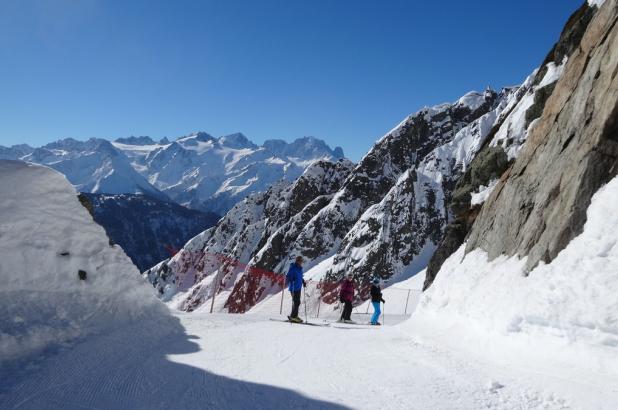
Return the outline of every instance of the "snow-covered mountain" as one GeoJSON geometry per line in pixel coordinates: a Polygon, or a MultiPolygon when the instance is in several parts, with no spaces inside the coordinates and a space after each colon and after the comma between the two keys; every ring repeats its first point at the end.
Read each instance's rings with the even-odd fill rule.
{"type": "Polygon", "coordinates": [[[198,132],[178,139],[170,143],[163,141],[156,143],[149,139],[117,140],[113,145],[130,158],[135,169],[148,179],[151,184],[177,202],[188,207],[223,214],[239,201],[251,193],[264,191],[274,183],[282,179],[288,181],[296,179],[311,162],[318,159],[339,159],[344,157],[340,147],[333,150],[322,141],[312,137],[302,138],[290,143],[280,140],[266,140],[262,146],[257,146],[241,133],[215,138],[203,132],[198,132]]]}
{"type": "Polygon", "coordinates": [[[17,159],[49,166],[65,174],[78,191],[95,195],[93,203],[95,218],[107,231],[115,242],[121,245],[138,267],[143,270],[168,257],[170,248],[179,248],[194,235],[211,226],[236,203],[251,193],[264,191],[279,180],[291,181],[297,178],[310,163],[318,159],[336,159],[344,157],[341,148],[331,149],[321,140],[310,137],[302,138],[290,143],[279,140],[268,140],[260,147],[250,141],[241,133],[215,138],[205,133],[194,133],[171,142],[165,138],[156,142],[146,136],[122,138],[112,142],[102,139],[92,139],[85,141],[65,139],[37,148],[22,145],[0,148],[0,158],[17,159]],[[191,213],[186,207],[195,209],[191,213]]]}
{"type": "MultiPolygon", "coordinates": [[[[471,92],[455,102],[426,108],[410,116],[380,140],[358,165],[338,177],[341,181],[335,191],[315,191],[304,194],[303,204],[310,203],[300,214],[292,217],[290,225],[274,224],[273,229],[260,231],[257,240],[253,234],[255,226],[271,226],[271,217],[254,209],[263,202],[263,198],[251,196],[234,208],[217,226],[194,239],[175,257],[150,270],[146,274],[155,285],[174,294],[178,287],[164,287],[158,278],[162,275],[173,282],[177,276],[186,276],[188,272],[195,272],[196,284],[190,290],[183,288],[187,293],[177,297],[179,307],[193,311],[209,297],[214,275],[225,285],[216,290],[227,294],[227,302],[221,307],[231,311],[245,311],[273,291],[281,289],[273,283],[255,284],[255,269],[282,273],[297,254],[307,258],[307,269],[326,262],[330,267],[322,271],[326,279],[342,277],[343,272],[353,272],[360,281],[364,282],[377,273],[384,278],[414,274],[422,268],[439,242],[448,219],[446,204],[456,180],[485,139],[500,114],[517,100],[518,88],[509,88],[498,93],[489,89],[482,93],[471,92]],[[224,267],[218,270],[219,265],[200,263],[199,254],[222,254],[247,266],[244,272],[226,272],[224,267]],[[186,254],[198,259],[188,260],[186,254]],[[216,235],[217,230],[226,235],[216,235]]],[[[281,197],[281,207],[295,207],[281,197]]]]}
{"type": "Polygon", "coordinates": [[[162,200],[169,200],[167,196],[154,187],[132,167],[128,158],[107,140],[93,138],[86,141],[79,141],[68,138],[51,143],[39,148],[32,148],[25,145],[9,147],[0,147],[0,151],[5,159],[19,159],[29,162],[46,165],[64,174],[79,192],[119,194],[124,193],[146,194],[162,200]]]}
{"type": "MultiPolygon", "coordinates": [[[[216,272],[228,285],[224,291],[230,292],[237,285],[239,290],[246,288],[245,283],[255,280],[251,274],[242,279],[243,272],[238,270],[237,262],[246,263],[255,258],[262,260],[264,266],[273,266],[287,254],[306,225],[332,198],[353,168],[353,164],[347,160],[332,161],[323,160],[314,162],[295,182],[282,181],[274,185],[265,192],[254,194],[239,203],[214,227],[197,236],[187,243],[184,248],[169,261],[164,261],[144,274],[166,300],[191,288],[190,296],[179,300],[183,310],[195,310],[205,301],[211,289],[213,278],[216,272]]],[[[265,291],[262,285],[256,287],[257,294],[235,292],[242,300],[235,301],[229,298],[229,311],[243,311],[257,301],[265,291]]]]}
{"type": "MultiPolygon", "coordinates": [[[[249,197],[222,220],[218,226],[189,242],[184,252],[148,271],[147,275],[154,284],[164,290],[158,278],[162,275],[173,282],[178,275],[194,272],[196,281],[191,281],[174,300],[181,309],[195,310],[213,294],[212,281],[218,281],[216,292],[224,294],[226,303],[219,305],[220,309],[236,312],[245,311],[281,287],[254,275],[256,271],[283,272],[296,255],[302,255],[306,260],[307,277],[337,282],[346,272],[352,272],[363,290],[372,276],[395,280],[412,276],[432,261],[427,277],[427,287],[435,275],[435,267],[459,247],[482,205],[501,176],[519,155],[531,129],[535,127],[572,53],[576,50],[596,8],[584,5],[570,19],[559,40],[543,63],[520,86],[506,88],[499,91],[471,92],[454,102],[425,108],[409,116],[381,139],[346,177],[338,191],[326,197],[316,192],[310,215],[304,215],[303,223],[280,232],[259,231],[257,240],[251,227],[270,224],[270,218],[256,208],[264,199],[260,197],[249,197]],[[199,254],[220,254],[241,264],[243,269],[236,267],[231,274],[222,263],[203,264],[199,254]],[[193,259],[187,259],[185,253],[190,253],[193,259]],[[226,235],[215,235],[218,230],[226,235]]],[[[171,287],[171,294],[179,289],[171,287]]]]}
{"type": "Polygon", "coordinates": [[[171,200],[190,208],[224,214],[236,203],[251,193],[265,190],[274,183],[282,179],[289,181],[296,179],[311,162],[318,159],[343,159],[343,151],[338,147],[333,150],[323,141],[312,137],[300,138],[291,143],[280,140],[266,140],[262,146],[258,146],[239,133],[216,138],[200,131],[171,142],[166,138],[156,142],[146,136],[121,138],[113,142],[92,138],[85,142],[68,138],[37,148],[21,145],[9,147],[0,147],[0,158],[17,159],[47,165],[65,174],[79,192],[113,194],[145,194],[161,200],[171,200]]]}
{"type": "MultiPolygon", "coordinates": [[[[469,94],[454,102],[420,110],[382,138],[357,166],[347,161],[315,160],[295,181],[282,181],[237,203],[215,226],[191,239],[177,255],[144,273],[165,300],[192,314],[169,314],[118,247],[112,245],[76,199],[76,192],[61,174],[47,167],[15,161],[0,161],[0,375],[0,408],[181,408],[394,408],[469,408],[618,409],[618,111],[618,0],[589,0],[569,19],[555,48],[521,86],[469,94]],[[437,245],[427,270],[386,289],[382,327],[337,323],[333,304],[309,283],[302,316],[314,326],[293,325],[276,320],[281,305],[286,307],[280,274],[297,253],[308,258],[308,278],[338,280],[344,270],[354,273],[361,299],[369,275],[402,279],[414,273],[437,245]],[[426,289],[410,318],[394,313],[393,305],[405,301],[422,286],[426,289]],[[251,312],[247,315],[201,314],[212,300],[214,311],[251,312]]],[[[367,301],[356,306],[356,318],[363,317],[367,301]]]]}
{"type": "Polygon", "coordinates": [[[216,224],[220,217],[212,213],[188,209],[172,202],[159,200],[146,195],[126,194],[98,194],[83,193],[79,196],[92,210],[94,220],[105,228],[107,234],[114,243],[119,244],[136,266],[142,271],[171,256],[195,235],[216,224]]]}

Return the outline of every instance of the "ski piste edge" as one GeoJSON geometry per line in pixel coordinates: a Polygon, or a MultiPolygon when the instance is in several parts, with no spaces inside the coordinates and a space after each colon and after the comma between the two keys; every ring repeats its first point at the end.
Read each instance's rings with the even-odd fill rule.
{"type": "Polygon", "coordinates": [[[292,322],[286,319],[269,318],[270,321],[280,322],[285,323],[287,323],[295,325],[303,325],[321,327],[326,327],[330,326],[330,323],[322,323],[302,322],[300,323],[292,322]]]}

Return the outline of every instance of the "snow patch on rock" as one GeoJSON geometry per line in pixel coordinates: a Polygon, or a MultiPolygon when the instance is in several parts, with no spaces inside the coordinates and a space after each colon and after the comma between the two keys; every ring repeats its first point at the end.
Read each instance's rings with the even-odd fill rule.
{"type": "Polygon", "coordinates": [[[497,185],[500,180],[496,179],[489,182],[488,187],[483,185],[479,186],[478,191],[471,194],[471,205],[480,205],[485,202],[491,193],[497,185]]]}

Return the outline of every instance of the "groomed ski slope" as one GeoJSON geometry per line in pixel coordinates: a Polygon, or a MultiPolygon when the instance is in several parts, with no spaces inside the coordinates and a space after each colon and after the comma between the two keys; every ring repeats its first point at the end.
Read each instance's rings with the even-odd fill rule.
{"type": "Polygon", "coordinates": [[[187,331],[161,336],[149,323],[122,328],[110,334],[95,338],[50,358],[42,364],[3,380],[3,394],[0,398],[0,409],[79,408],[129,408],[152,409],[187,408],[239,409],[298,408],[379,408],[402,409],[455,408],[498,408],[505,409],[569,407],[569,403],[543,389],[545,375],[518,372],[456,355],[404,333],[398,326],[377,328],[339,328],[302,326],[269,321],[267,317],[255,315],[199,314],[177,314],[179,324],[187,331]]]}

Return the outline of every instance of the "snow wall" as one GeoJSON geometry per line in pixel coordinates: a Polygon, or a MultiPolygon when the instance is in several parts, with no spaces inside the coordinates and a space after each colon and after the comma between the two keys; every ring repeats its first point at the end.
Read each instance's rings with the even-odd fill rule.
{"type": "Polygon", "coordinates": [[[47,167],[16,161],[0,161],[0,313],[0,363],[22,358],[59,346],[73,340],[146,318],[156,318],[163,332],[168,324],[165,319],[174,320],[165,306],[156,298],[152,287],[142,279],[137,269],[119,246],[111,246],[103,228],[95,224],[87,209],[79,203],[76,191],[63,175],[47,167]],[[85,280],[80,279],[80,271],[85,272],[85,280]]]}

